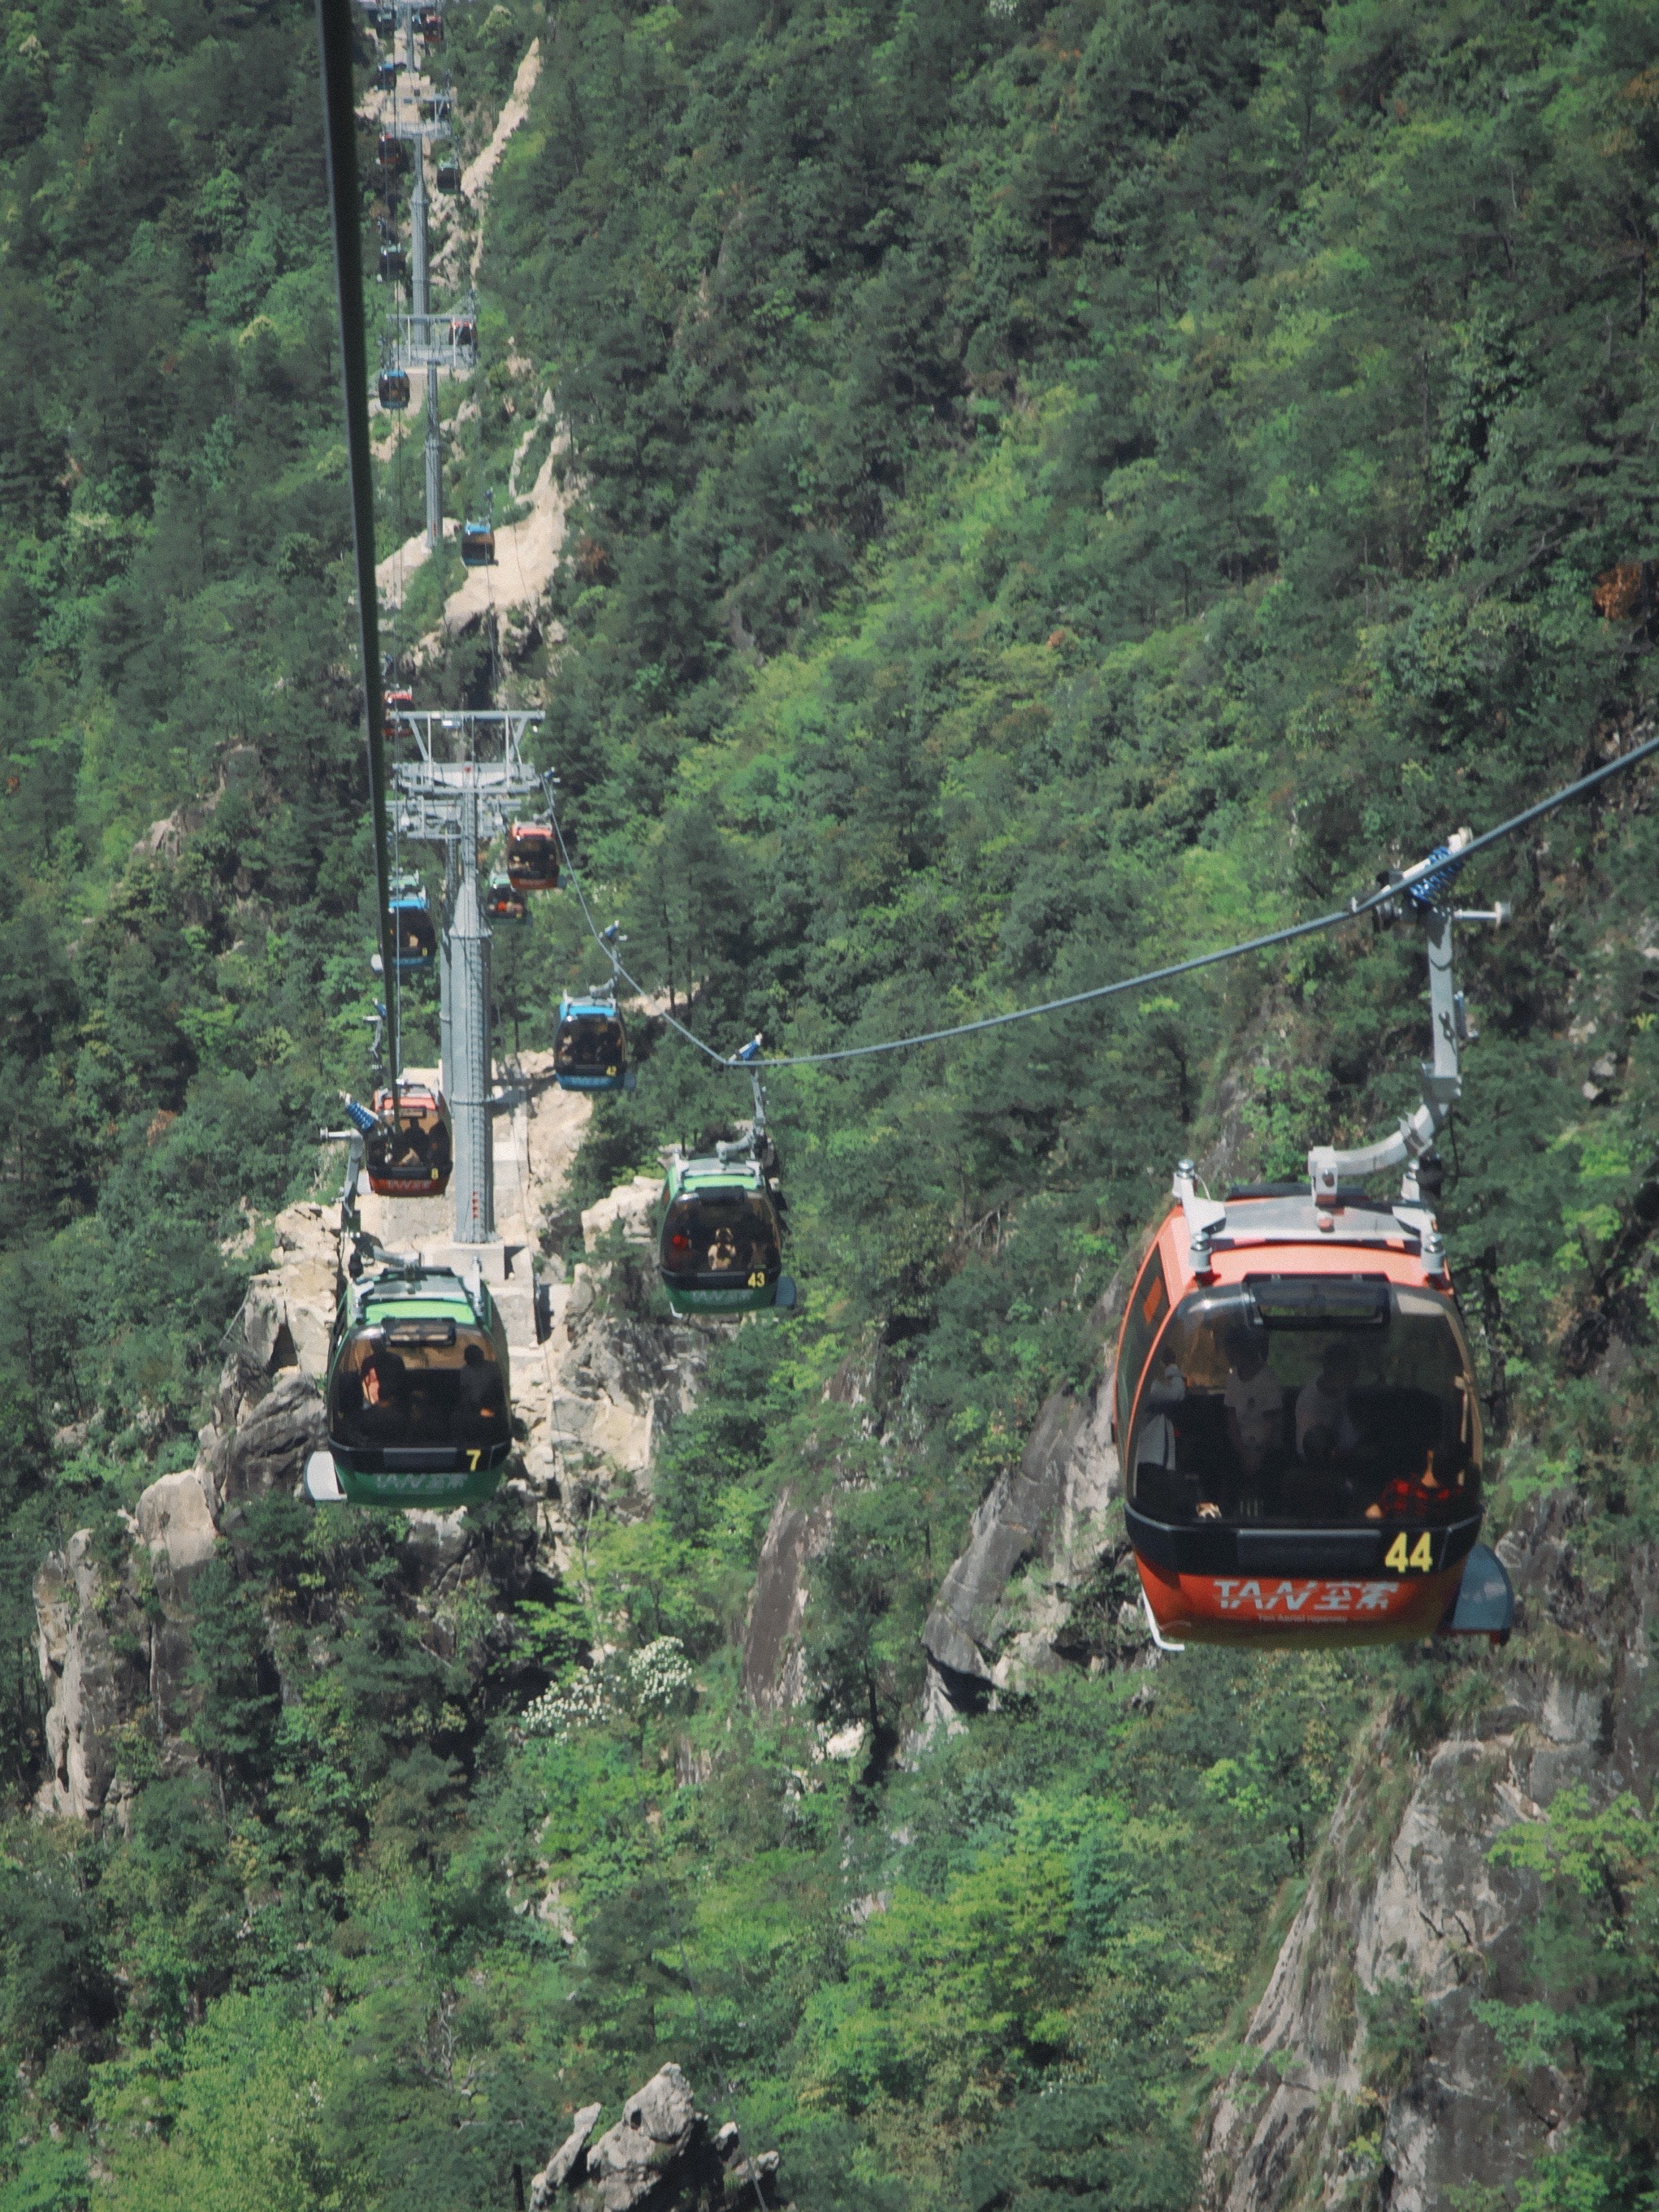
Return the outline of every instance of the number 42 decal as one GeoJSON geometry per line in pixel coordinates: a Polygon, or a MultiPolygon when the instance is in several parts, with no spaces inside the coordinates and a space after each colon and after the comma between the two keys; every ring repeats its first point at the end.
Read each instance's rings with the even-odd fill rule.
{"type": "Polygon", "coordinates": [[[1416,1571],[1428,1572],[1432,1570],[1433,1563],[1431,1534],[1427,1532],[1423,1533],[1408,1552],[1407,1534],[1401,1531],[1395,1538],[1384,1556],[1384,1565],[1398,1572],[1416,1571]]]}

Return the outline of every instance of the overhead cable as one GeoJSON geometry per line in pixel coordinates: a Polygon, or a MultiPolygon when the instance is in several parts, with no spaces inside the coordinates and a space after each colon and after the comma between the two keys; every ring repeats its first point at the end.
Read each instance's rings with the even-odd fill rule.
{"type": "Polygon", "coordinates": [[[317,0],[328,184],[332,231],[350,489],[380,951],[387,1013],[389,1068],[395,1103],[400,1068],[398,982],[392,913],[383,686],[380,649],[372,473],[368,408],[368,378],[356,140],[357,121],[352,79],[353,46],[349,0],[317,0]]]}
{"type": "MultiPolygon", "coordinates": [[[[961,1037],[1148,988],[1251,954],[1335,929],[1396,898],[1445,866],[1445,854],[1439,851],[1363,898],[1356,896],[1346,906],[1268,933],[1127,978],[977,1019],[879,1042],[769,1058],[757,1063],[767,1071],[824,1065],[878,1055],[961,1037]]],[[[1659,750],[1658,736],[1620,755],[1461,846],[1456,859],[1462,863],[1659,750]]],[[[750,1066],[754,1063],[720,1054],[672,1016],[665,1016],[671,1027],[723,1067],[750,1066]]],[[[554,827],[590,928],[599,937],[555,816],[554,827]]],[[[625,969],[618,969],[641,998],[649,994],[625,969]]]]}

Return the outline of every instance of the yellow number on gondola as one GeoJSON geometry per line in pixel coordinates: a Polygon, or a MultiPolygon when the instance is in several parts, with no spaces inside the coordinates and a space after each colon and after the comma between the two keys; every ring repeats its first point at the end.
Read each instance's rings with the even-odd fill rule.
{"type": "Polygon", "coordinates": [[[606,1066],[605,1073],[607,1078],[614,1078],[617,1072],[617,1067],[613,1065],[606,1066]]]}
{"type": "Polygon", "coordinates": [[[480,1449],[468,1449],[467,1455],[471,1471],[477,1471],[482,1455],[480,1449]]]}
{"type": "Polygon", "coordinates": [[[758,1289],[765,1287],[766,1277],[763,1271],[758,1271],[750,1273],[748,1278],[748,1287],[758,1289]]]}
{"type": "Polygon", "coordinates": [[[1433,1569],[1432,1537],[1427,1531],[1421,1534],[1408,1553],[1407,1535],[1402,1530],[1395,1538],[1385,1555],[1384,1565],[1398,1572],[1416,1571],[1428,1572],[1433,1569]]]}

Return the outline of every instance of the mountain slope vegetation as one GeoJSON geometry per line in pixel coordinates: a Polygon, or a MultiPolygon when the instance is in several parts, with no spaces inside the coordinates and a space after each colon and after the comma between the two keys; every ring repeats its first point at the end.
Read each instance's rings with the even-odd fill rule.
{"type": "MultiPolygon", "coordinates": [[[[1149,1676],[1121,1663],[1104,1565],[1093,1665],[921,1744],[920,1629],[939,1579],[1043,1406],[1098,1370],[1100,1295],[1133,1253],[1181,1154],[1225,1143],[1229,1173],[1297,1174],[1309,1142],[1385,1127],[1414,1097],[1424,996],[1409,931],[1321,938],[1259,961],[946,1047],[780,1074],[770,1091],[805,1301],[790,1328],[746,1327],[717,1352],[699,1407],[667,1436],[647,1498],[613,1494],[556,1594],[429,1601],[395,1518],[313,1516],[284,1498],[253,1508],[198,1586],[191,1717],[181,1745],[140,1719],[120,1748],[120,1814],[85,1830],[33,1820],[44,1711],[30,1585],[71,1529],[112,1581],[129,1547],[125,1514],[155,1475],[186,1465],[262,1218],[331,1173],[313,1133],[340,1085],[365,1080],[370,859],[347,614],[347,516],[311,33],[302,12],[49,0],[7,12],[0,100],[0,955],[10,1109],[0,1145],[1,1748],[13,1808],[0,1861],[6,2212],[89,2204],[501,2205],[589,2098],[615,2102],[667,2057],[714,2107],[778,2142],[802,2211],[880,2205],[1181,2207],[1193,2201],[1197,2123],[1369,1716],[1408,1741],[1497,1694],[1489,1663],[1418,1656],[1191,1656],[1149,1676]],[[768,1518],[784,1490],[834,1509],[806,1618],[806,1702],[764,1719],[738,1693],[744,1607],[768,1518]]],[[[1654,249],[1659,101],[1651,9],[1608,0],[890,0],[451,10],[455,83],[476,140],[532,34],[542,70],[492,189],[481,266],[483,368],[453,424],[450,497],[489,484],[545,388],[571,434],[558,632],[500,675],[544,704],[562,809],[591,897],[623,918],[631,967],[720,1051],[870,1042],[1047,1000],[1344,902],[1455,824],[1486,826],[1646,732],[1653,707],[1654,249]]],[[[1494,1517],[1572,1500],[1583,1573],[1608,1581],[1655,1529],[1651,1237],[1659,1077],[1653,779],[1641,772],[1528,831],[1471,874],[1469,895],[1513,901],[1511,930],[1462,941],[1483,1034],[1449,1150],[1445,1215],[1495,1430],[1509,1441],[1494,1517]]],[[[1646,1904],[1659,1856],[1644,1808],[1528,1845],[1553,1886],[1516,2063],[1560,2052],[1592,1978],[1585,2111],[1529,2202],[1641,2203],[1657,2130],[1640,2027],[1655,1990],[1646,1904]]],[[[605,1104],[579,1160],[573,1199],[656,1164],[659,1146],[726,1133],[747,1107],[735,1083],[653,1024],[637,1091],[605,1104]]],[[[560,985],[584,972],[570,901],[501,950],[503,1025],[540,1042],[560,985]]],[[[428,696],[477,699],[493,655],[468,637],[422,672],[428,696]]],[[[507,1497],[479,1517],[504,1554],[532,1540],[507,1497]]],[[[393,460],[381,486],[388,533],[406,526],[393,460]]]]}

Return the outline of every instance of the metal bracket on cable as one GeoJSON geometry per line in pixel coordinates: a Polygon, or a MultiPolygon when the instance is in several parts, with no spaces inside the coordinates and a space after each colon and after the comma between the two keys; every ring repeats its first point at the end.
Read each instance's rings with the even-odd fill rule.
{"type": "MultiPolygon", "coordinates": [[[[1442,903],[1462,867],[1462,850],[1471,841],[1471,831],[1460,828],[1421,865],[1439,862],[1430,873],[1406,887],[1402,896],[1423,916],[1426,927],[1433,1058],[1420,1065],[1421,1103],[1413,1114],[1401,1119],[1395,1133],[1366,1146],[1349,1150],[1317,1146],[1308,1153],[1308,1170],[1315,1203],[1330,1206],[1344,1182],[1356,1182],[1398,1166],[1405,1170],[1396,1214],[1402,1226],[1419,1237],[1425,1267],[1433,1274],[1444,1268],[1444,1244],[1433,1214],[1420,1204],[1426,1194],[1418,1165],[1430,1155],[1461,1093],[1460,1047],[1479,1034],[1470,1027],[1462,995],[1455,987],[1452,926],[1457,921],[1482,921],[1502,927],[1510,919],[1510,908],[1502,902],[1489,909],[1452,909],[1442,903]]],[[[1401,903],[1394,900],[1377,910],[1386,921],[1399,917],[1401,903]]]]}
{"type": "Polygon", "coordinates": [[[765,1094],[761,1072],[757,1063],[763,1042],[763,1033],[758,1033],[726,1063],[729,1066],[746,1066],[750,1073],[753,1100],[753,1119],[748,1137],[716,1145],[716,1154],[721,1160],[736,1159],[745,1156],[758,1158],[763,1151],[766,1135],[765,1094]]]}

